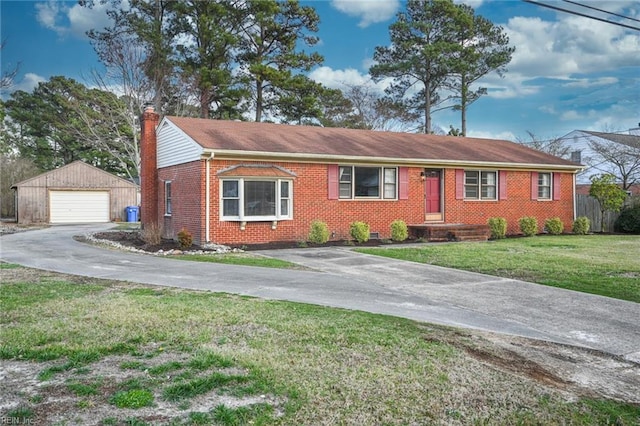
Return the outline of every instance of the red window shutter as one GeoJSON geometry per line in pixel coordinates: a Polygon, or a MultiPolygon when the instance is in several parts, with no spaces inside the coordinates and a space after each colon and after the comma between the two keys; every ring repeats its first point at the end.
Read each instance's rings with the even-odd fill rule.
{"type": "Polygon", "coordinates": [[[339,199],[339,170],[338,165],[328,165],[328,199],[339,199]]]}
{"type": "Polygon", "coordinates": [[[533,200],[537,200],[538,198],[538,172],[532,172],[531,175],[531,199],[533,200]]]}
{"type": "Polygon", "coordinates": [[[561,198],[561,174],[559,173],[553,173],[553,200],[560,200],[561,198]]]}
{"type": "Polygon", "coordinates": [[[464,170],[462,169],[456,169],[455,171],[456,189],[456,199],[464,199],[464,170]]]}
{"type": "Polygon", "coordinates": [[[409,195],[408,172],[408,167],[399,167],[398,173],[399,175],[399,189],[398,193],[399,199],[404,200],[408,199],[409,195]]]}
{"type": "Polygon", "coordinates": [[[503,170],[499,171],[499,199],[502,200],[506,200],[507,198],[507,171],[503,170]]]}

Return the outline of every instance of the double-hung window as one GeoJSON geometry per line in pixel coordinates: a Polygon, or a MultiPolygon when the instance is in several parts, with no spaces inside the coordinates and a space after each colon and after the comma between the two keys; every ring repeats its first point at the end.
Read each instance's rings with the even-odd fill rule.
{"type": "Polygon", "coordinates": [[[268,179],[236,178],[222,180],[221,204],[222,208],[221,216],[223,220],[259,221],[292,219],[292,180],[280,179],[268,179]]]}
{"type": "Polygon", "coordinates": [[[538,199],[543,200],[552,200],[552,173],[544,173],[540,172],[542,173],[538,173],[538,199]]]}
{"type": "Polygon", "coordinates": [[[171,181],[165,181],[165,189],[164,193],[165,199],[165,215],[169,217],[172,213],[172,202],[171,185],[171,181]]]}
{"type": "Polygon", "coordinates": [[[398,179],[398,172],[397,168],[358,166],[340,166],[338,170],[339,194],[339,199],[397,199],[398,179]]]}
{"type": "Polygon", "coordinates": [[[497,200],[497,171],[464,171],[464,198],[474,200],[497,200]]]}

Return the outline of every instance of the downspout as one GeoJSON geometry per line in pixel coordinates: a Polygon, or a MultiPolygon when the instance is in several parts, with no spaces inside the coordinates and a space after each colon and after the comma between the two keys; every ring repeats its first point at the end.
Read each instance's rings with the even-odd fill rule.
{"type": "Polygon", "coordinates": [[[576,179],[577,173],[573,173],[572,175],[573,183],[573,220],[575,221],[577,217],[577,204],[576,195],[577,197],[576,188],[576,179]]]}
{"type": "Polygon", "coordinates": [[[214,157],[214,153],[210,152],[207,154],[209,155],[206,159],[205,193],[205,243],[210,243],[210,208],[211,204],[210,195],[210,174],[211,166],[210,168],[211,161],[214,157]]]}

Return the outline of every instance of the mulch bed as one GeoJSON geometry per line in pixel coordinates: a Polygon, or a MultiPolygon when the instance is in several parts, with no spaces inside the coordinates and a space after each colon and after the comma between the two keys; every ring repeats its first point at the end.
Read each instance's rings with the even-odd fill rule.
{"type": "MultiPolygon", "coordinates": [[[[401,242],[395,242],[387,240],[372,239],[363,243],[357,243],[350,241],[342,240],[330,241],[324,244],[318,244],[308,243],[302,244],[295,241],[282,241],[257,244],[239,244],[229,246],[232,248],[236,248],[248,251],[298,248],[307,247],[312,248],[338,246],[373,247],[379,246],[398,245],[417,242],[412,239],[401,242]]],[[[178,250],[180,249],[177,241],[169,239],[162,239],[161,243],[157,245],[150,245],[143,241],[139,232],[125,231],[110,231],[93,234],[95,238],[113,241],[118,243],[124,246],[133,247],[140,250],[151,252],[178,250]]],[[[191,250],[208,250],[194,244],[191,250]]]]}

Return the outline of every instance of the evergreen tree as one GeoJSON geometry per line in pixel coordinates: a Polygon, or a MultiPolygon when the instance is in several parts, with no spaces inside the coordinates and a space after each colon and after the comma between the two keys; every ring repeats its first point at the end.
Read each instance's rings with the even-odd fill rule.
{"type": "Polygon", "coordinates": [[[501,77],[506,70],[505,65],[510,61],[515,48],[508,46],[509,40],[503,29],[482,16],[475,15],[474,9],[467,5],[457,5],[459,12],[455,21],[457,25],[456,36],[458,44],[458,48],[454,53],[450,64],[451,72],[447,86],[454,91],[459,102],[453,108],[461,112],[461,135],[466,137],[467,129],[467,121],[466,117],[468,106],[487,93],[487,89],[482,86],[472,91],[471,86],[487,74],[495,70],[501,77]]]}
{"type": "Polygon", "coordinates": [[[431,115],[433,107],[443,101],[439,96],[438,91],[443,88],[450,71],[449,61],[458,49],[456,33],[460,11],[451,0],[408,0],[405,12],[398,13],[397,20],[390,27],[391,46],[377,46],[373,58],[378,63],[370,68],[370,73],[375,81],[390,77],[394,79],[387,92],[398,103],[402,103],[408,111],[419,111],[424,118],[424,133],[432,133],[432,120],[431,115]]]}
{"type": "Polygon", "coordinates": [[[278,99],[278,93],[286,93],[291,85],[296,87],[299,81],[294,74],[295,70],[309,71],[312,66],[322,63],[323,57],[317,53],[307,53],[296,48],[301,41],[308,46],[314,46],[319,39],[309,33],[318,32],[319,16],[311,6],[300,6],[297,0],[288,1],[266,0],[251,0],[246,3],[243,19],[239,54],[237,56],[241,71],[250,87],[255,115],[255,121],[260,122],[264,112],[270,110],[276,106],[278,99]]]}

